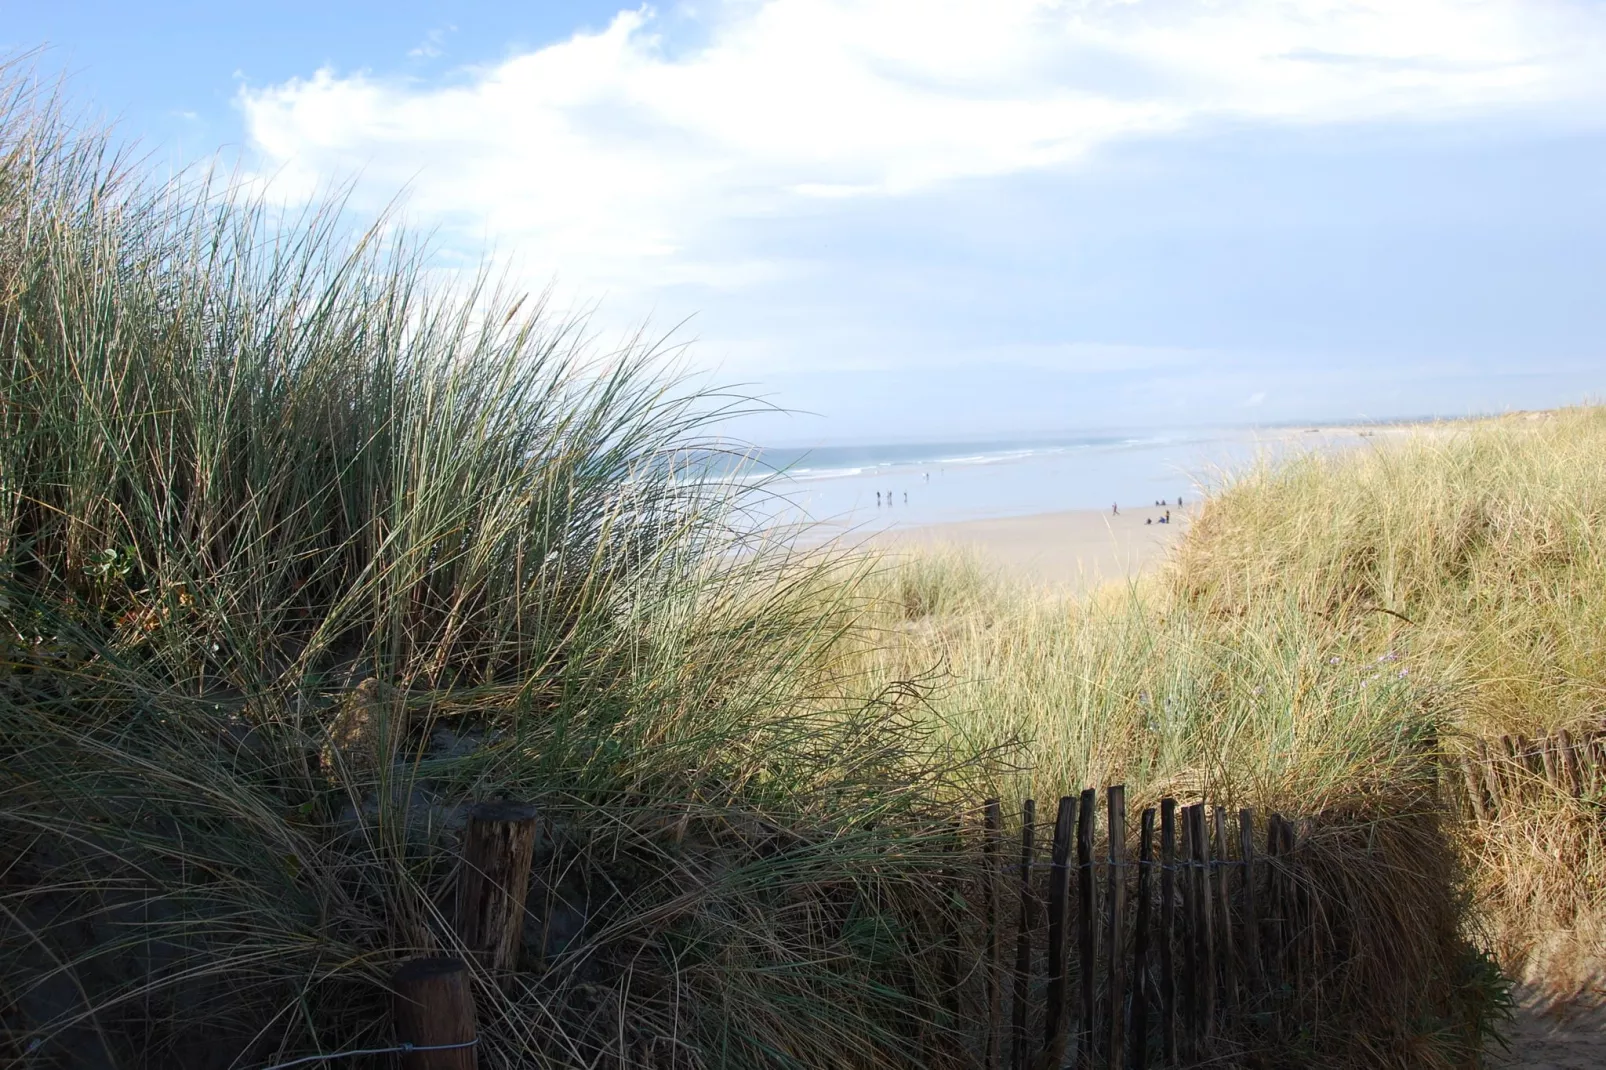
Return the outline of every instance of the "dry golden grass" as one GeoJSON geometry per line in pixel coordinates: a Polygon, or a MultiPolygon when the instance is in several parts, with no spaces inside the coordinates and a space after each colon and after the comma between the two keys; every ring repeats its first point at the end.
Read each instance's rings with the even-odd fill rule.
{"type": "MultiPolygon", "coordinates": [[[[1239,473],[1210,498],[1164,571],[1081,601],[1011,582],[960,556],[893,570],[882,580],[884,616],[864,656],[888,676],[932,675],[933,721],[958,754],[1021,742],[1026,758],[993,774],[991,788],[1008,796],[1050,796],[1085,785],[1123,781],[1142,804],[1172,792],[1303,813],[1359,807],[1379,814],[1424,790],[1421,756],[1455,760],[1479,737],[1601,725],[1606,694],[1606,409],[1585,408],[1428,427],[1410,436],[1339,454],[1313,454],[1239,473]]],[[[1467,822],[1453,790],[1430,786],[1479,909],[1467,920],[1509,969],[1569,990],[1598,983],[1606,874],[1598,797],[1509,812],[1488,829],[1467,822]]]]}

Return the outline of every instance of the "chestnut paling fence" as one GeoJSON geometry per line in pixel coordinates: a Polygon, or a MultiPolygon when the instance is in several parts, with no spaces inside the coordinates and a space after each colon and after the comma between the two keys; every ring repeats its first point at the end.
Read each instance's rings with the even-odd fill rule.
{"type": "Polygon", "coordinates": [[[1461,757],[1460,764],[1466,798],[1474,818],[1481,823],[1493,821],[1505,811],[1526,806],[1547,796],[1560,794],[1578,798],[1606,795],[1606,730],[1590,729],[1575,733],[1564,729],[1531,741],[1522,736],[1503,735],[1497,740],[1478,740],[1474,754],[1461,757]]]}
{"type": "MultiPolygon", "coordinates": [[[[1343,986],[1357,935],[1343,901],[1308,847],[1318,821],[1167,799],[1131,818],[1120,785],[1060,798],[1051,816],[1027,799],[1015,813],[988,799],[964,827],[950,828],[953,899],[929,924],[933,952],[946,958],[939,1014],[911,1013],[911,1043],[925,1066],[998,1069],[1197,1067],[1297,1038],[1343,986]]],[[[527,916],[542,913],[532,886],[553,898],[556,857],[532,867],[539,821],[533,808],[501,801],[472,807],[463,837],[455,913],[459,940],[486,976],[507,978],[515,968],[527,916]]],[[[1476,744],[1475,752],[1443,766],[1445,788],[1459,783],[1473,819],[1485,823],[1549,797],[1606,798],[1606,728],[1527,738],[1508,736],[1476,744]]],[[[461,1070],[477,1066],[475,1009],[467,962],[450,958],[411,960],[396,973],[394,1022],[408,1070],[461,1070]]]]}
{"type": "MultiPolygon", "coordinates": [[[[937,921],[934,943],[947,958],[940,1016],[914,1014],[913,1044],[923,1065],[1001,1070],[1203,1066],[1252,1047],[1274,1045],[1302,1027],[1348,959],[1346,930],[1304,859],[1311,822],[1227,808],[1166,798],[1129,821],[1123,785],[1059,798],[1052,820],[1027,799],[1016,816],[991,799],[952,841],[956,895],[937,921]]],[[[538,822],[534,809],[504,802],[476,805],[469,814],[458,881],[456,926],[464,947],[489,977],[510,975],[533,886],[551,884],[531,863],[538,822]]],[[[409,961],[396,973],[394,1022],[408,1070],[463,1070],[477,1066],[475,1010],[467,962],[439,958],[409,961]]]]}
{"type": "Polygon", "coordinates": [[[999,801],[986,802],[981,832],[989,876],[984,881],[982,978],[986,1016],[979,1049],[986,1068],[1200,1066],[1244,1045],[1247,1038],[1292,1028],[1292,1012],[1320,982],[1325,962],[1341,954],[1299,863],[1301,836],[1298,824],[1273,813],[1258,827],[1255,813],[1199,803],[1183,806],[1169,798],[1139,814],[1134,837],[1128,823],[1123,786],[1105,788],[1102,806],[1095,789],[1059,799],[1051,824],[1030,799],[1022,807],[1017,834],[1006,835],[999,801]]]}

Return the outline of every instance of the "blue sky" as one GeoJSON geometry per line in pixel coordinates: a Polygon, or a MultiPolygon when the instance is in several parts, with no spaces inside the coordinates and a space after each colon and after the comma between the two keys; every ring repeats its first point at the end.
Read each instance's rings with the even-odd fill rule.
{"type": "Polygon", "coordinates": [[[1606,393],[1606,5],[1585,0],[987,0],[740,0],[640,8],[610,4],[280,3],[276,5],[0,3],[0,46],[48,46],[39,68],[69,74],[69,96],[146,144],[156,165],[222,152],[287,203],[355,178],[354,210],[373,213],[405,189],[406,218],[436,232],[444,266],[491,254],[534,289],[553,285],[561,306],[590,307],[604,338],[646,318],[664,327],[686,320],[693,362],[815,416],[762,417],[741,430],[764,441],[979,436],[1091,428],[1446,414],[1573,403],[1606,393]]]}

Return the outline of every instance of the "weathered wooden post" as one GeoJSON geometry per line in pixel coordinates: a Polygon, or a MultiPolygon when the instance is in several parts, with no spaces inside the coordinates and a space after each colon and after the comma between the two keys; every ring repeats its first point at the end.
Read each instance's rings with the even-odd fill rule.
{"type": "Polygon", "coordinates": [[[1196,846],[1193,824],[1193,809],[1190,805],[1181,808],[1180,819],[1181,848],[1179,861],[1181,886],[1183,967],[1182,976],[1182,1016],[1181,1057],[1189,1062],[1198,1054],[1199,1014],[1201,991],[1199,980],[1198,910],[1197,875],[1195,866],[1196,846]]]}
{"type": "Polygon", "coordinates": [[[1078,1062],[1089,1070],[1094,1066],[1094,1051],[1097,1035],[1095,1023],[1097,987],[1097,954],[1095,921],[1097,910],[1097,894],[1093,860],[1096,794],[1094,789],[1085,789],[1080,796],[1077,838],[1078,882],[1078,946],[1081,1005],[1078,1062]]]}
{"type": "Polygon", "coordinates": [[[1555,736],[1540,736],[1536,741],[1545,779],[1552,789],[1558,792],[1562,792],[1561,773],[1555,736]]]}
{"type": "Polygon", "coordinates": [[[1489,817],[1491,821],[1497,817],[1501,806],[1502,790],[1501,779],[1494,758],[1486,741],[1479,739],[1476,745],[1477,761],[1482,771],[1484,785],[1488,793],[1489,803],[1489,817]]]}
{"type": "Polygon", "coordinates": [[[1174,953],[1176,930],[1175,874],[1176,852],[1176,799],[1164,798],[1161,805],[1161,846],[1160,955],[1162,1030],[1166,1066],[1176,1066],[1179,1061],[1174,953]]]}
{"type": "Polygon", "coordinates": [[[1216,880],[1216,899],[1219,906],[1221,974],[1225,1003],[1230,1013],[1236,1014],[1239,1010],[1237,957],[1233,933],[1229,877],[1230,850],[1227,832],[1225,807],[1214,806],[1213,817],[1217,859],[1216,880]]]}
{"type": "Polygon", "coordinates": [[[1155,809],[1144,808],[1140,821],[1139,869],[1134,938],[1133,994],[1130,1035],[1131,1066],[1136,1070],[1146,1070],[1148,1063],[1148,1023],[1149,993],[1148,989],[1151,901],[1153,888],[1152,873],[1154,857],[1155,809]]]}
{"type": "Polygon", "coordinates": [[[1583,773],[1578,751],[1572,735],[1567,729],[1561,729],[1556,736],[1558,746],[1565,773],[1568,790],[1576,798],[1581,797],[1585,788],[1583,773]]]}
{"type": "Polygon", "coordinates": [[[988,1020],[985,1053],[985,1070],[998,1070],[1001,1050],[1002,1007],[1001,980],[1002,958],[1002,924],[1000,870],[1002,855],[1002,828],[1001,807],[999,799],[987,799],[984,804],[984,892],[986,916],[986,960],[984,974],[988,1020]]]}
{"type": "Polygon", "coordinates": [[[1192,806],[1197,888],[1197,906],[1199,922],[1200,962],[1200,987],[1202,991],[1200,1002],[1201,1034],[1208,1035],[1213,1032],[1216,1006],[1216,957],[1211,880],[1211,845],[1206,823],[1206,804],[1201,802],[1192,806]]]}
{"type": "Polygon", "coordinates": [[[1011,1066],[1018,1070],[1026,1070],[1028,1059],[1028,1038],[1027,1031],[1031,957],[1031,932],[1034,920],[1031,874],[1035,845],[1035,800],[1027,799],[1023,805],[1021,843],[1020,903],[1019,907],[1012,1018],[1011,1066]]]}
{"type": "Polygon", "coordinates": [[[457,929],[464,946],[477,957],[482,966],[497,977],[504,977],[515,968],[523,934],[525,908],[537,832],[537,812],[533,806],[509,801],[481,802],[470,809],[464,833],[457,894],[457,929]]]}
{"type": "Polygon", "coordinates": [[[473,1070],[477,1069],[475,1009],[468,968],[460,958],[420,958],[404,963],[392,977],[393,1000],[392,1013],[398,1039],[405,1045],[430,1049],[405,1052],[401,1060],[403,1070],[473,1070]]]}
{"type": "Polygon", "coordinates": [[[1107,1065],[1118,1070],[1124,1065],[1126,969],[1124,931],[1124,909],[1126,894],[1125,785],[1107,787],[1107,836],[1108,846],[1107,901],[1109,910],[1107,936],[1109,1021],[1107,1056],[1107,1065]]]}
{"type": "Polygon", "coordinates": [[[1251,1001],[1260,996],[1264,989],[1264,977],[1260,946],[1260,916],[1257,907],[1254,874],[1254,847],[1253,832],[1254,812],[1252,808],[1242,808],[1239,813],[1239,829],[1240,851],[1244,868],[1243,890],[1244,908],[1245,956],[1249,967],[1248,986],[1251,1001]]]}
{"type": "Polygon", "coordinates": [[[1066,928],[1069,894],[1069,859],[1074,833],[1077,799],[1071,795],[1059,799],[1052,849],[1049,890],[1047,1003],[1045,1017],[1045,1037],[1043,1065],[1057,1069],[1063,1060],[1067,1034],[1067,947],[1066,928]]]}

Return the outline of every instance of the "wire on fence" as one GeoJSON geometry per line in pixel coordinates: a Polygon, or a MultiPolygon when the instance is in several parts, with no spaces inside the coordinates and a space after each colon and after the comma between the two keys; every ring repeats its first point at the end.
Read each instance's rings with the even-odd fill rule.
{"type": "Polygon", "coordinates": [[[357,1049],[333,1053],[321,1053],[302,1057],[289,1061],[261,1068],[261,1070],[284,1070],[288,1068],[316,1062],[365,1055],[451,1050],[473,1047],[478,1043],[478,1037],[468,1041],[443,1045],[417,1045],[406,1043],[392,1047],[368,1049],[357,1049]]]}

